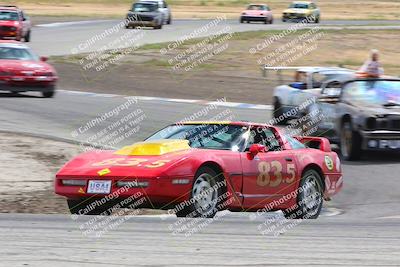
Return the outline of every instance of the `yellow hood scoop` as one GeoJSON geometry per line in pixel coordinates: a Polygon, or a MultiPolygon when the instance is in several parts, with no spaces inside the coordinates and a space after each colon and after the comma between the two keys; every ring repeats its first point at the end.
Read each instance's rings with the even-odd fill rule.
{"type": "Polygon", "coordinates": [[[163,139],[161,140],[147,141],[143,142],[139,142],[129,146],[126,146],[119,150],[113,153],[117,155],[134,156],[157,156],[162,155],[173,152],[185,150],[190,149],[189,142],[188,140],[168,139],[163,139]]]}

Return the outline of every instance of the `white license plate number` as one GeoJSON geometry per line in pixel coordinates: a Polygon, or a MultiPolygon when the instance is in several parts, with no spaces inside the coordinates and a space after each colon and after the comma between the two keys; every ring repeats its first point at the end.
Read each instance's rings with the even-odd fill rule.
{"type": "Polygon", "coordinates": [[[111,192],[111,181],[92,180],[89,180],[88,189],[87,188],[87,193],[103,194],[107,194],[111,192]]]}

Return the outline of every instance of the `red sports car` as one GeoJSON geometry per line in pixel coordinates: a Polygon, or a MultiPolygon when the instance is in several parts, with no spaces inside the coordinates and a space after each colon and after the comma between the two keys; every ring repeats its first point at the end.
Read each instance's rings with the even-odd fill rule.
{"type": "Polygon", "coordinates": [[[48,58],[44,57],[39,58],[25,45],[16,41],[0,41],[0,91],[10,91],[14,93],[30,91],[41,91],[44,97],[53,97],[55,91],[55,87],[58,77],[54,68],[46,62],[48,58]]]}
{"type": "Polygon", "coordinates": [[[323,200],[328,200],[342,188],[342,174],[340,161],[336,153],[332,151],[328,139],[314,137],[292,138],[274,126],[244,122],[189,122],[171,125],[155,133],[144,141],[128,146],[116,151],[93,151],[82,154],[69,162],[57,173],[55,181],[55,193],[66,197],[71,214],[110,214],[117,207],[137,208],[142,207],[162,209],[174,209],[178,217],[213,217],[218,210],[227,209],[233,211],[269,211],[282,210],[287,218],[317,218],[320,213],[323,200]]]}
{"type": "Polygon", "coordinates": [[[0,39],[9,39],[21,41],[23,38],[25,42],[29,42],[31,35],[31,28],[32,26],[29,17],[26,16],[22,10],[15,6],[0,6],[0,39]]]}

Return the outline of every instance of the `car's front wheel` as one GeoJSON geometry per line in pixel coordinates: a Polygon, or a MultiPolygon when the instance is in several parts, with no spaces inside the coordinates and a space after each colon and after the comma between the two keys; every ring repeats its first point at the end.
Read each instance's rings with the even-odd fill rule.
{"type": "Polygon", "coordinates": [[[48,89],[42,92],[42,96],[45,98],[51,98],[53,97],[55,93],[55,89],[54,86],[50,86],[48,89]]]}
{"type": "Polygon", "coordinates": [[[180,204],[184,205],[178,205],[176,209],[176,213],[177,217],[183,217],[196,218],[194,217],[210,218],[214,217],[219,209],[219,206],[224,200],[220,198],[223,196],[225,189],[223,175],[214,171],[214,170],[208,167],[203,167],[198,170],[192,186],[191,195],[190,199],[187,201],[180,204]]]}
{"type": "Polygon", "coordinates": [[[308,169],[303,175],[301,179],[297,197],[297,202],[295,206],[291,208],[284,210],[283,212],[286,218],[291,219],[316,219],[320,214],[322,208],[323,202],[323,193],[322,178],[318,172],[313,169],[308,169]]]}
{"type": "Polygon", "coordinates": [[[284,113],[283,112],[282,106],[278,98],[276,97],[274,98],[273,109],[273,114],[274,124],[279,125],[283,125],[287,123],[287,119],[284,117],[284,113]]]}
{"type": "Polygon", "coordinates": [[[26,34],[24,38],[25,43],[26,42],[30,42],[31,38],[31,31],[29,30],[26,34]]]}
{"type": "Polygon", "coordinates": [[[358,132],[354,131],[351,121],[348,120],[343,122],[341,131],[340,136],[340,143],[341,153],[344,159],[347,160],[358,160],[361,156],[362,149],[361,148],[362,143],[360,134],[358,132]]]}

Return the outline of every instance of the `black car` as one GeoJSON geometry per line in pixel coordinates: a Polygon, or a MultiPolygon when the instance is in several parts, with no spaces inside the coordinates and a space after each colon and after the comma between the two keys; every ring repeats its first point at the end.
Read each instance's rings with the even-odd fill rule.
{"type": "Polygon", "coordinates": [[[158,3],[153,1],[140,1],[132,5],[132,9],[128,13],[126,19],[126,23],[125,28],[147,27],[152,27],[155,29],[161,29],[163,25],[164,15],[159,9],[158,3]]]}
{"type": "Polygon", "coordinates": [[[317,104],[322,114],[318,127],[317,133],[328,138],[331,142],[339,144],[344,158],[348,160],[355,160],[359,159],[363,151],[371,150],[376,151],[400,151],[400,79],[384,78],[371,79],[365,78],[358,78],[342,81],[335,80],[327,83],[322,90],[321,96],[318,100],[317,104]]]}

